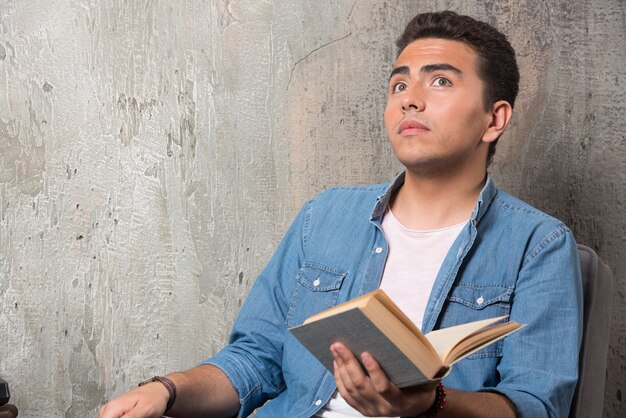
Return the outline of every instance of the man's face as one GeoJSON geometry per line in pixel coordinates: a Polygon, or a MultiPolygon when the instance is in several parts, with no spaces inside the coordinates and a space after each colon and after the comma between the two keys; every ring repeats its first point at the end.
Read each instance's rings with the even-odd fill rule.
{"type": "Polygon", "coordinates": [[[387,104],[384,119],[390,142],[396,156],[408,170],[428,175],[446,173],[457,170],[463,171],[469,165],[476,168],[478,163],[485,167],[487,151],[491,136],[485,134],[491,122],[491,112],[485,112],[483,98],[483,83],[477,72],[477,55],[473,49],[463,42],[443,39],[427,38],[414,41],[405,48],[396,61],[389,83],[387,104]]]}

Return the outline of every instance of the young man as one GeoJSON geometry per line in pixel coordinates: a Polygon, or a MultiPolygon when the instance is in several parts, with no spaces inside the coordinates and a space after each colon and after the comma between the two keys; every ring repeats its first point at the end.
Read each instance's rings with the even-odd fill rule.
{"type": "Polygon", "coordinates": [[[389,185],[332,189],[306,203],[254,286],[235,323],[229,345],[201,366],[151,382],[104,405],[99,417],[159,417],[167,408],[169,416],[246,416],[263,404],[256,417],[438,416],[443,417],[567,417],[577,378],[578,352],[581,335],[581,282],[575,241],[565,225],[495,188],[486,170],[495,143],[509,123],[519,80],[514,52],[504,36],[489,25],[451,12],[418,15],[408,26],[398,42],[400,52],[390,76],[385,122],[392,148],[406,170],[389,185]],[[330,347],[335,359],[334,375],[326,371],[287,330],[313,314],[378,288],[383,288],[424,331],[506,314],[526,328],[456,364],[441,386],[428,385],[400,390],[391,383],[369,353],[356,353],[368,371],[364,371],[351,350],[337,342],[330,347]]]}

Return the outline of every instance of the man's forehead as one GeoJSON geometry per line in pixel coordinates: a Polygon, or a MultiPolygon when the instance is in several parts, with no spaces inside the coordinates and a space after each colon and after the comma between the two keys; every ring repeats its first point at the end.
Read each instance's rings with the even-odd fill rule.
{"type": "Polygon", "coordinates": [[[477,54],[473,48],[465,42],[453,40],[434,38],[422,38],[414,41],[407,45],[397,58],[392,70],[392,76],[397,73],[408,74],[412,71],[429,72],[433,70],[447,71],[452,71],[458,74],[477,69],[477,54]]]}
{"type": "Polygon", "coordinates": [[[435,38],[420,38],[408,44],[402,51],[397,58],[394,67],[398,67],[409,64],[417,60],[425,61],[434,60],[432,63],[440,62],[443,57],[445,62],[452,61],[458,64],[463,63],[474,64],[477,60],[477,54],[473,47],[463,41],[435,38]]]}

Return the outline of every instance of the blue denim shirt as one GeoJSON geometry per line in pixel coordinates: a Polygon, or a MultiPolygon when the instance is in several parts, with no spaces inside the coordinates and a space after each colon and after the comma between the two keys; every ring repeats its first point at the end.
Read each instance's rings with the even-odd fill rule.
{"type": "MultiPolygon", "coordinates": [[[[506,395],[516,406],[519,417],[567,417],[578,374],[578,354],[582,331],[582,290],[577,249],[571,233],[563,223],[496,189],[489,177],[468,222],[452,246],[441,267],[428,302],[422,326],[423,332],[476,320],[507,314],[527,327],[457,363],[444,381],[445,386],[468,391],[494,391],[506,395]]],[[[202,364],[216,365],[228,376],[240,397],[240,418],[262,405],[255,417],[295,418],[311,416],[327,402],[336,388],[333,376],[289,333],[288,328],[302,323],[308,316],[378,288],[389,248],[381,229],[381,221],[393,193],[405,180],[401,174],[392,184],[331,189],[322,193],[304,205],[275,253],[256,281],[234,325],[228,346],[202,364]]]]}

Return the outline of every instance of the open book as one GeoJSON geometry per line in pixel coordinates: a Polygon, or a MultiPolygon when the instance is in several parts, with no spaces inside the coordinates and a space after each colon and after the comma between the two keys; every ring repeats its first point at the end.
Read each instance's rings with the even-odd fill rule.
{"type": "Polygon", "coordinates": [[[420,384],[439,379],[444,376],[454,363],[510,334],[523,326],[515,321],[501,322],[506,316],[487,319],[433,331],[424,335],[413,323],[382,290],[377,290],[312,316],[305,320],[303,324],[290,329],[293,335],[323,364],[332,372],[333,357],[329,347],[333,342],[342,342],[357,355],[365,351],[369,352],[379,363],[391,381],[401,388],[420,384]]]}

